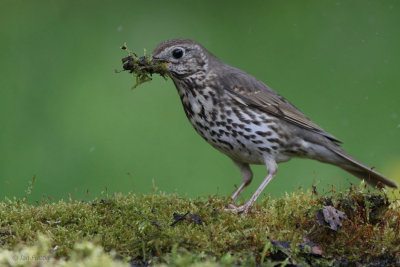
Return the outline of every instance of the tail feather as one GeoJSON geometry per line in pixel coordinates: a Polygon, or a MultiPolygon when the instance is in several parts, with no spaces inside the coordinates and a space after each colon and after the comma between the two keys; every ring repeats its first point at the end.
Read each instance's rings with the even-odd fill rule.
{"type": "Polygon", "coordinates": [[[389,179],[358,161],[349,155],[345,152],[339,147],[338,147],[333,151],[342,158],[345,159],[345,163],[338,165],[340,167],[358,178],[363,179],[369,184],[373,186],[381,187],[390,186],[388,187],[398,188],[397,183],[389,179]]]}
{"type": "Polygon", "coordinates": [[[399,188],[398,187],[397,183],[387,178],[376,172],[372,171],[363,170],[357,171],[346,169],[345,170],[358,178],[365,180],[367,183],[374,187],[382,188],[383,187],[387,186],[395,188],[399,188]]]}

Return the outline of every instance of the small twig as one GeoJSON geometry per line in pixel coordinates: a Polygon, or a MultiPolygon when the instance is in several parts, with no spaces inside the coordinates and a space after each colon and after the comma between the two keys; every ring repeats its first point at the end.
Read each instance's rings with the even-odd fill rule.
{"type": "Polygon", "coordinates": [[[184,220],[189,213],[189,211],[183,215],[176,213],[173,214],[174,218],[174,222],[170,224],[172,225],[169,226],[173,226],[180,221],[184,220]]]}

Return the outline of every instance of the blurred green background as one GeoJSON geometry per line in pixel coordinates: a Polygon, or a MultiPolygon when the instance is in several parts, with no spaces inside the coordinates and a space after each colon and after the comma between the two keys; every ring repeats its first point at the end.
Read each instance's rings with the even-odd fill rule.
{"type": "MultiPolygon", "coordinates": [[[[181,37],[197,40],[221,59],[259,78],[293,103],[318,124],[344,142],[344,148],[352,155],[400,183],[400,1],[127,1],[16,1],[1,0],[0,5],[0,74],[0,198],[22,197],[33,176],[38,177],[30,200],[37,200],[46,195],[55,199],[66,198],[69,192],[76,199],[91,199],[107,188],[108,192],[152,192],[152,179],[160,190],[171,192],[175,190],[191,197],[216,193],[227,195],[234,191],[234,184],[241,184],[240,172],[234,167],[229,158],[215,150],[195,133],[185,116],[173,83],[158,77],[131,92],[134,79],[126,73],[114,74],[114,68],[121,68],[120,58],[126,55],[118,48],[125,42],[140,55],[145,47],[150,52],[162,40],[181,37]]],[[[277,177],[266,189],[264,193],[278,195],[302,186],[308,189],[314,182],[324,189],[330,185],[345,186],[358,180],[335,167],[304,159],[295,159],[281,165],[277,177]]],[[[243,200],[251,195],[266,175],[264,166],[254,166],[255,177],[243,200]]]]}

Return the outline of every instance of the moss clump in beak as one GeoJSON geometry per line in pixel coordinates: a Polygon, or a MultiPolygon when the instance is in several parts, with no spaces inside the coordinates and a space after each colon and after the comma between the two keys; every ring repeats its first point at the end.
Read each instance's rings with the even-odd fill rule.
{"type": "Polygon", "coordinates": [[[168,64],[164,62],[154,61],[151,55],[146,55],[146,50],[144,50],[144,56],[140,57],[135,53],[130,50],[125,43],[121,48],[121,49],[126,51],[129,55],[123,58],[122,57],[123,70],[120,71],[116,70],[116,72],[129,71],[136,78],[136,82],[132,89],[136,88],[139,85],[145,82],[152,80],[152,75],[155,73],[161,75],[165,79],[167,79],[166,73],[167,75],[166,64],[168,64]]]}

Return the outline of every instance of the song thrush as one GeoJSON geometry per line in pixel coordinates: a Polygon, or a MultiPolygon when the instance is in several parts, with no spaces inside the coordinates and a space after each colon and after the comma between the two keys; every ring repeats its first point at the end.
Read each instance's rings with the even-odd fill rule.
{"type": "Polygon", "coordinates": [[[335,165],[345,170],[373,186],[388,186],[397,188],[397,184],[353,158],[340,148],[340,141],[313,122],[294,106],[262,82],[243,71],[224,63],[195,41],[187,39],[175,39],[165,41],[158,45],[152,54],[154,62],[166,62],[167,73],[172,79],[177,89],[183,105],[184,110],[190,122],[198,133],[215,148],[230,157],[241,172],[243,182],[233,195],[231,200],[235,201],[241,193],[250,183],[253,177],[249,164],[264,164],[268,170],[268,175],[247,203],[239,207],[231,206],[230,210],[238,212],[248,212],[267,184],[275,177],[278,168],[277,163],[288,161],[293,157],[308,158],[335,165]]]}

